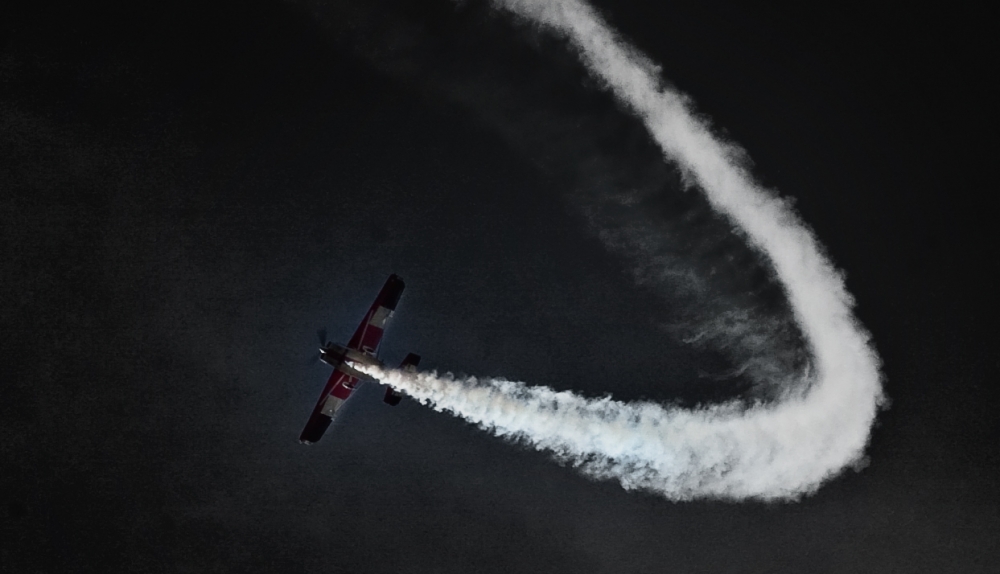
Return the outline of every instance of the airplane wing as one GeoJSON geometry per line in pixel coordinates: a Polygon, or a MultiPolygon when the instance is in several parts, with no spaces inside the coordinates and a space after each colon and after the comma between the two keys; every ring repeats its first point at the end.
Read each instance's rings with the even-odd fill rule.
{"type": "Polygon", "coordinates": [[[377,350],[388,322],[395,310],[405,285],[401,278],[394,274],[389,277],[346,347],[374,356],[377,350]]]}
{"type": "Polygon", "coordinates": [[[330,425],[335,414],[351,394],[358,384],[358,379],[344,372],[338,367],[331,375],[299,439],[303,444],[310,444],[318,441],[330,425]]]}

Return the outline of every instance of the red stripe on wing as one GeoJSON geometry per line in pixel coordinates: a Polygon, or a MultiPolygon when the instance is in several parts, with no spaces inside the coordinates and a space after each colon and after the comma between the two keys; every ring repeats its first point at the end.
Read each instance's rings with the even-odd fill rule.
{"type": "Polygon", "coordinates": [[[395,275],[391,275],[386,282],[349,342],[348,348],[359,350],[368,354],[374,355],[381,341],[384,330],[392,313],[395,309],[405,285],[401,278],[395,275]]]}

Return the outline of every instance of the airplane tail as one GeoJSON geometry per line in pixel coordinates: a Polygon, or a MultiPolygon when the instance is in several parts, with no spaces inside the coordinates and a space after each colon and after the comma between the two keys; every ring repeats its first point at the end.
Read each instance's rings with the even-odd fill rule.
{"type": "MultiPolygon", "coordinates": [[[[415,372],[420,360],[420,356],[410,352],[404,359],[400,365],[399,369],[411,372],[415,372]]],[[[383,400],[386,403],[392,406],[398,405],[401,401],[402,395],[394,390],[392,387],[387,387],[383,400]]]]}

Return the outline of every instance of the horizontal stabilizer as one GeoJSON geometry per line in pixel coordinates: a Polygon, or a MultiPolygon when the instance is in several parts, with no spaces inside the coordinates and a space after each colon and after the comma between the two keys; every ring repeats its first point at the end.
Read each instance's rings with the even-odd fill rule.
{"type": "MultiPolygon", "coordinates": [[[[409,353],[400,365],[399,369],[409,372],[416,372],[416,369],[420,361],[420,356],[413,353],[409,353]]],[[[383,401],[387,404],[394,406],[398,405],[401,401],[402,395],[394,390],[392,387],[387,387],[383,401]]]]}
{"type": "Polygon", "coordinates": [[[383,400],[387,405],[394,406],[398,405],[401,401],[402,395],[390,387],[387,387],[383,400]]]}
{"type": "Polygon", "coordinates": [[[411,372],[415,372],[418,365],[421,359],[419,355],[413,353],[409,353],[404,359],[400,365],[399,369],[411,372]]]}

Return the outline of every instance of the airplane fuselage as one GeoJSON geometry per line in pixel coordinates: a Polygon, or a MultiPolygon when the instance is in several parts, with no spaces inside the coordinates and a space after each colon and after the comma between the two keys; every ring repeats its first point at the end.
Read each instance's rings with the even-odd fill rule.
{"type": "Polygon", "coordinates": [[[379,366],[382,364],[373,356],[356,349],[352,349],[342,345],[334,343],[330,343],[320,349],[320,359],[335,368],[344,361],[375,366],[379,366]]]}

